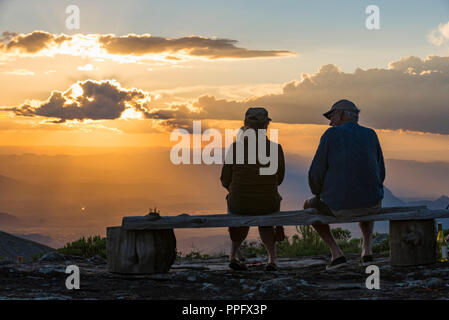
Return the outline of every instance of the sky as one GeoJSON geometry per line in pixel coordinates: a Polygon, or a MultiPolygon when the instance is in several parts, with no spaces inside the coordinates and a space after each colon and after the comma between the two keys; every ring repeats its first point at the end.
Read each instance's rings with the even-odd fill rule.
{"type": "Polygon", "coordinates": [[[312,155],[321,135],[327,128],[328,122],[322,115],[336,101],[343,98],[351,99],[362,110],[360,124],[374,128],[378,133],[387,158],[427,161],[449,161],[449,1],[288,1],[42,1],[2,0],[0,7],[0,146],[76,146],[135,147],[170,146],[169,134],[176,128],[190,128],[193,120],[201,120],[204,128],[239,128],[246,109],[252,106],[265,106],[273,120],[271,127],[279,130],[279,138],[287,152],[312,155]],[[365,10],[370,4],[379,7],[380,30],[370,30],[364,25],[368,15],[365,10]],[[66,25],[68,5],[77,5],[80,14],[79,29],[71,30],[66,25]]]}

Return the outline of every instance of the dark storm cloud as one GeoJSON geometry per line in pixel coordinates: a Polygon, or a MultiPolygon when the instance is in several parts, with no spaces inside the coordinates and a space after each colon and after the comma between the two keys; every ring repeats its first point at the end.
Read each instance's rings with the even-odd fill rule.
{"type": "Polygon", "coordinates": [[[48,100],[35,107],[25,104],[17,108],[3,109],[4,110],[13,111],[16,115],[25,116],[39,116],[51,118],[55,118],[58,123],[68,120],[82,120],[89,119],[94,120],[115,119],[119,118],[126,109],[131,107],[137,110],[144,110],[143,106],[136,100],[145,99],[145,95],[141,90],[133,89],[123,89],[117,83],[110,81],[98,81],[88,80],[80,83],[79,84],[83,91],[82,95],[75,97],[71,88],[65,92],[53,91],[48,100]]]}

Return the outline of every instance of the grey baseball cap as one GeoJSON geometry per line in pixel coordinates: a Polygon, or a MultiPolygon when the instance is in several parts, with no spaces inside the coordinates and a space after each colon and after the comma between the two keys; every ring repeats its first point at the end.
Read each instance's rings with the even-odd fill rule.
{"type": "Polygon", "coordinates": [[[330,120],[330,116],[334,110],[344,110],[356,113],[358,114],[360,111],[353,102],[350,101],[345,99],[344,99],[337,101],[331,108],[328,112],[324,113],[323,116],[330,120]]]}
{"type": "Polygon", "coordinates": [[[252,107],[247,110],[245,114],[245,122],[249,122],[264,123],[271,121],[272,119],[268,117],[268,113],[266,109],[262,107],[252,107]]]}

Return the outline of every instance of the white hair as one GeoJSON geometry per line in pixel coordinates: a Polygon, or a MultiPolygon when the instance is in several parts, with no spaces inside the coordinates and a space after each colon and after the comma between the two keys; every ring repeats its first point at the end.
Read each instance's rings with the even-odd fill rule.
{"type": "Polygon", "coordinates": [[[352,122],[356,122],[357,123],[359,119],[359,115],[358,113],[346,110],[343,110],[343,114],[345,118],[352,122]]]}

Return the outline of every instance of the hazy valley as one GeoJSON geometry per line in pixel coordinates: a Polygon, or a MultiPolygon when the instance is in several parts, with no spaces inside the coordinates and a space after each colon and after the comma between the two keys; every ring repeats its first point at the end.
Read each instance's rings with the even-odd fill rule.
{"type": "MultiPolygon", "coordinates": [[[[221,165],[174,165],[169,161],[169,148],[154,148],[139,151],[123,149],[102,154],[76,155],[0,154],[0,230],[15,234],[56,248],[69,241],[85,236],[98,234],[104,235],[106,226],[119,225],[124,215],[145,215],[150,207],[158,207],[163,215],[218,213],[226,212],[225,200],[226,193],[219,180],[221,165]]],[[[386,160],[387,176],[384,206],[392,206],[410,204],[439,208],[449,205],[449,198],[442,195],[449,195],[449,162],[421,162],[402,160],[386,160]]],[[[285,181],[279,189],[283,197],[282,210],[297,210],[306,198],[311,196],[307,182],[307,172],[311,159],[292,154],[286,154],[287,169],[285,181]]],[[[227,250],[228,232],[224,229],[194,229],[176,230],[179,250],[190,251],[193,247],[207,252],[227,250]]],[[[388,223],[376,223],[376,231],[388,231],[388,223]]],[[[355,225],[345,225],[356,237],[359,231],[355,225]]],[[[257,238],[257,229],[251,228],[250,238],[257,238]]],[[[294,228],[288,227],[288,234],[295,232],[294,228]]]]}

